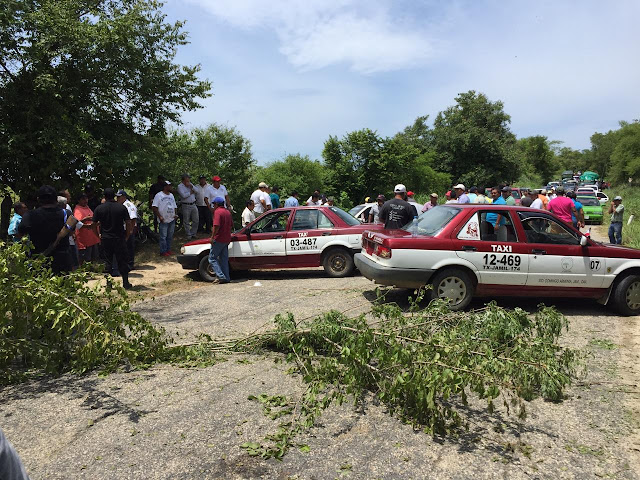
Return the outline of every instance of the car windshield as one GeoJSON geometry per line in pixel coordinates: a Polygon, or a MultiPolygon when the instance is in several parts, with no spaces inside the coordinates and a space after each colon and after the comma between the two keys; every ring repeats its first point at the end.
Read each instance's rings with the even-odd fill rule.
{"type": "MultiPolygon", "coordinates": [[[[354,209],[350,210],[350,214],[337,207],[333,206],[328,208],[337,215],[346,223],[351,226],[355,225],[359,225],[360,223],[351,213],[354,209]]],[[[362,205],[354,208],[360,208],[365,205],[362,205]]],[[[353,213],[357,213],[357,211],[353,213]]]]}
{"type": "Polygon", "coordinates": [[[600,206],[600,204],[597,198],[595,197],[586,197],[578,196],[577,199],[579,202],[583,204],[583,206],[600,206]]]}
{"type": "Polygon", "coordinates": [[[512,190],[512,196],[516,199],[520,199],[521,197],[520,191],[516,190],[512,190]]]}
{"type": "MultiPolygon", "coordinates": [[[[450,206],[441,205],[432,208],[418,217],[418,234],[422,236],[435,236],[456,216],[461,212],[461,209],[450,206]]],[[[401,229],[411,232],[412,222],[410,222],[401,229]]]]}

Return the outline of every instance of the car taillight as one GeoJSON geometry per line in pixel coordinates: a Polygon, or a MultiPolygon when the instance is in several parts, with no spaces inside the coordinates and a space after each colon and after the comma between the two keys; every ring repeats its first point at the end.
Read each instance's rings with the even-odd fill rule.
{"type": "Polygon", "coordinates": [[[384,258],[386,259],[391,258],[392,254],[391,249],[382,245],[377,244],[374,250],[374,254],[380,257],[380,258],[384,258]]]}

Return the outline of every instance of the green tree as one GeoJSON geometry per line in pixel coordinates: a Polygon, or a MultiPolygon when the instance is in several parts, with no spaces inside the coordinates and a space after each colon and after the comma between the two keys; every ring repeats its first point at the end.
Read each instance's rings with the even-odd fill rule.
{"type": "Polygon", "coordinates": [[[285,156],[282,160],[278,160],[270,163],[263,167],[258,167],[254,176],[254,184],[257,185],[260,181],[264,181],[271,186],[278,186],[281,191],[281,195],[287,195],[294,190],[298,191],[302,197],[307,198],[305,195],[310,195],[313,191],[317,189],[323,192],[326,190],[326,169],[322,163],[316,160],[312,160],[307,156],[303,156],[299,154],[291,154],[285,156]]]}
{"type": "Polygon", "coordinates": [[[212,175],[217,175],[222,178],[222,182],[226,187],[236,211],[241,211],[254,186],[249,183],[256,165],[252,155],[250,141],[241,135],[235,128],[212,124],[204,128],[195,128],[189,131],[172,131],[166,138],[161,148],[162,152],[154,165],[155,171],[150,175],[154,176],[160,174],[175,182],[179,182],[182,174],[187,173],[193,176],[192,181],[197,181],[197,176],[205,175],[210,184],[212,175]]]}
{"type": "Polygon", "coordinates": [[[599,174],[602,179],[606,179],[608,175],[611,162],[611,156],[618,140],[617,131],[610,131],[605,134],[596,132],[590,137],[591,147],[589,157],[589,168],[599,174]]]}
{"type": "Polygon", "coordinates": [[[539,184],[543,185],[552,180],[555,168],[554,162],[555,156],[547,137],[538,135],[519,139],[517,142],[517,149],[523,173],[527,172],[531,178],[534,175],[540,178],[539,184]]]}
{"type": "Polygon", "coordinates": [[[485,94],[469,91],[456,97],[456,105],[450,107],[437,115],[434,124],[433,135],[436,154],[436,168],[450,174],[453,181],[468,184],[492,185],[504,181],[514,181],[519,177],[520,167],[515,155],[515,135],[509,130],[510,116],[505,113],[502,101],[490,102],[485,94]]]}
{"type": "Polygon", "coordinates": [[[419,150],[421,154],[433,151],[434,147],[433,142],[433,132],[430,128],[427,123],[429,115],[417,117],[412,125],[406,127],[403,131],[396,134],[394,138],[409,144],[413,146],[419,150]]]}
{"type": "Polygon", "coordinates": [[[621,183],[626,182],[628,178],[632,178],[637,182],[640,177],[640,122],[637,120],[631,123],[621,122],[621,128],[617,132],[618,139],[611,155],[610,179],[615,183],[621,183]]]}
{"type": "Polygon", "coordinates": [[[559,176],[563,171],[570,170],[574,172],[586,170],[588,165],[588,155],[587,151],[583,151],[575,150],[569,147],[561,147],[556,154],[556,172],[559,176]]]}
{"type": "Polygon", "coordinates": [[[199,66],[181,66],[174,62],[177,48],[188,43],[182,22],[168,23],[161,11],[161,3],[154,0],[3,0],[0,10],[0,182],[23,196],[45,182],[74,187],[91,178],[102,184],[128,185],[146,178],[156,153],[156,137],[162,136],[167,122],[180,122],[180,112],[200,107],[196,99],[208,96],[209,82],[196,79],[199,66]]]}

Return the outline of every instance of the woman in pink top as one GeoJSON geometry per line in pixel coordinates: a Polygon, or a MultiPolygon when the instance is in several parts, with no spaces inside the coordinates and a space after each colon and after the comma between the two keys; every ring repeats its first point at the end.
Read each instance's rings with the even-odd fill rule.
{"type": "Polygon", "coordinates": [[[560,187],[556,191],[556,197],[549,201],[548,206],[549,210],[562,220],[572,226],[572,214],[578,216],[573,201],[569,198],[565,196],[564,188],[560,187]]]}
{"type": "Polygon", "coordinates": [[[74,217],[82,221],[83,225],[81,229],[76,232],[76,241],[79,251],[81,263],[98,260],[99,258],[98,244],[100,243],[100,238],[97,236],[92,228],[93,213],[88,204],[88,197],[83,193],[78,199],[78,203],[75,208],[74,213],[74,217]]]}

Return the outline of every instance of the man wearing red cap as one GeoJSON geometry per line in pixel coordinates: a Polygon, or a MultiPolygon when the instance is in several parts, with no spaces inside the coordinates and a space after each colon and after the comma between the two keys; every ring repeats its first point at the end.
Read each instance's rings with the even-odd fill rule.
{"type": "Polygon", "coordinates": [[[217,197],[221,197],[225,199],[225,207],[231,211],[232,207],[227,190],[225,186],[221,184],[221,177],[217,176],[212,176],[212,184],[209,189],[207,197],[210,203],[210,207],[213,208],[213,200],[217,197]]]}
{"type": "Polygon", "coordinates": [[[416,208],[416,212],[420,212],[423,206],[419,204],[415,201],[414,196],[414,192],[408,190],[407,195],[407,202],[414,206],[416,208]]]}

